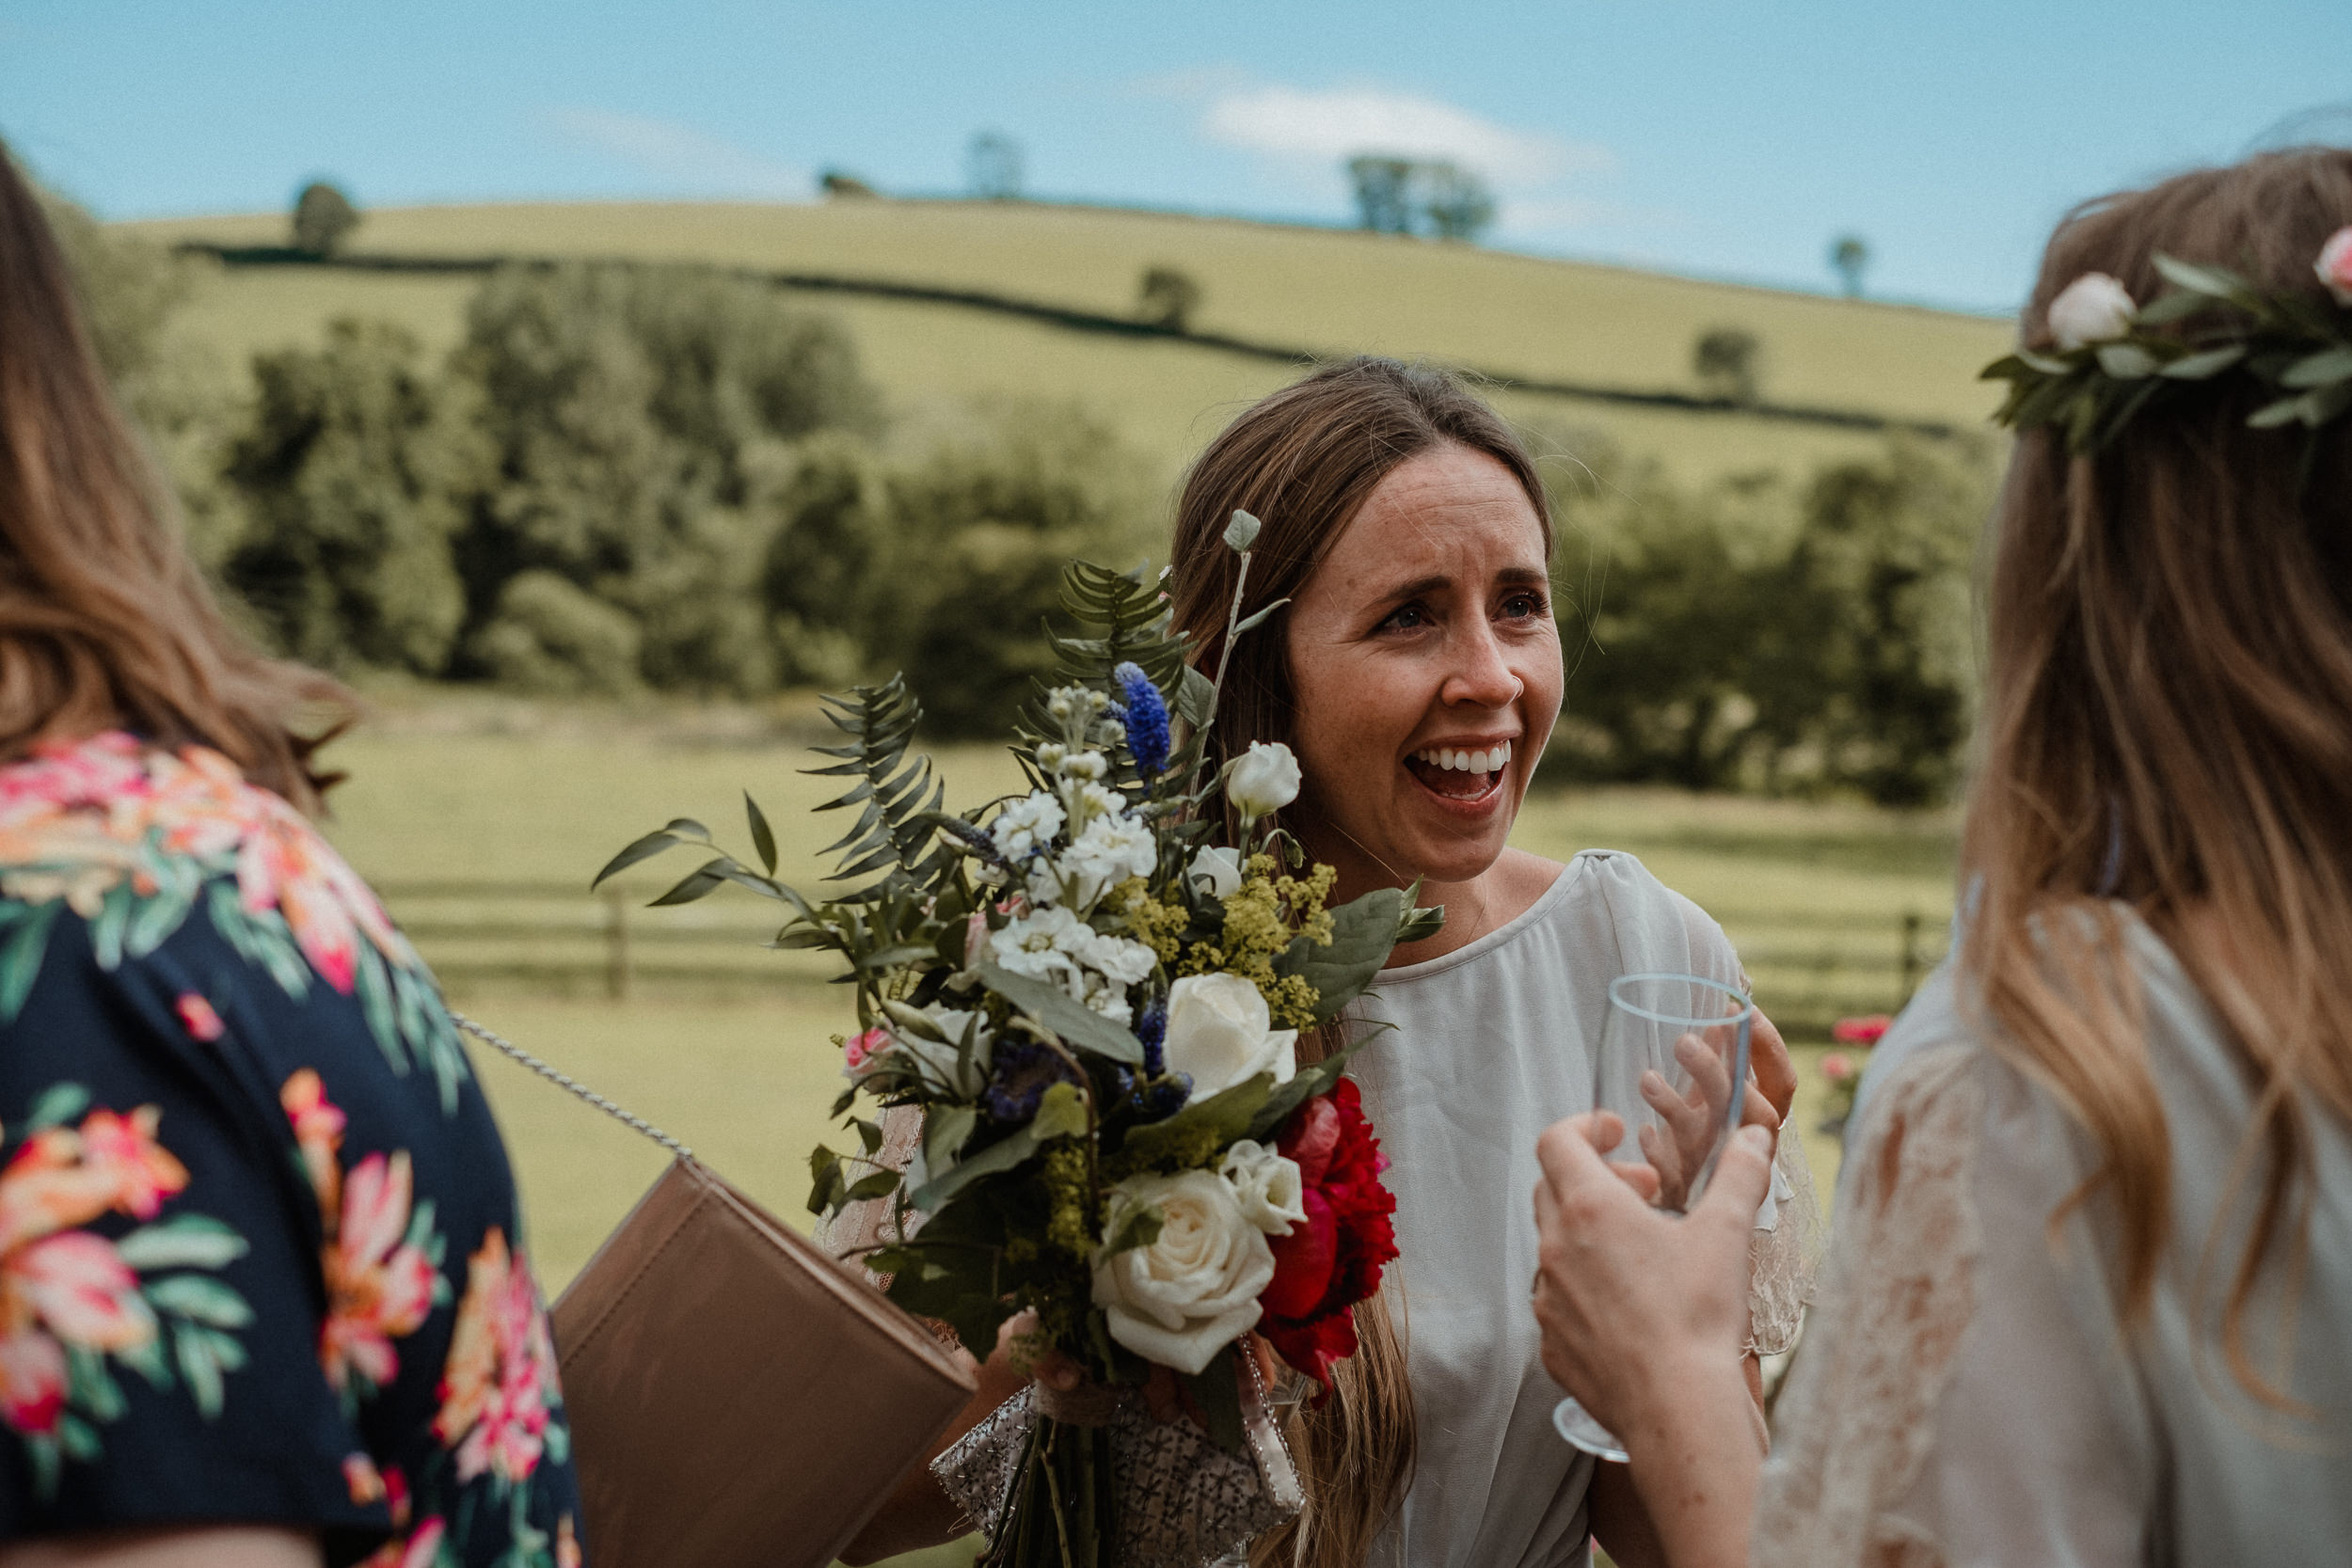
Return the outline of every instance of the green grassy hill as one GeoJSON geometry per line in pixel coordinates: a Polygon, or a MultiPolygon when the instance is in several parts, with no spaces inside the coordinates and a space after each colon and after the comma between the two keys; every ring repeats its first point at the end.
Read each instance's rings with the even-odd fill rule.
{"type": "MultiPolygon", "coordinates": [[[[1996,402],[1975,372],[2007,342],[2008,325],[1992,318],[1777,292],[1365,233],[1101,209],[984,203],[855,200],[818,204],[527,204],[372,211],[349,245],[372,254],[412,256],[626,257],[835,275],[993,292],[1116,316],[1132,312],[1142,269],[1160,263],[1190,272],[1205,293],[1193,325],[1202,331],[1333,353],[1371,351],[1480,367],[1511,376],[1692,393],[1691,345],[1708,327],[1741,326],[1762,340],[1765,398],[1972,425],[1996,402]]],[[[1113,425],[1168,478],[1235,410],[1295,374],[1290,367],[1192,343],[1094,335],[959,306],[823,294],[808,301],[847,320],[909,437],[958,418],[975,398],[1076,399],[1113,425]]],[[[327,319],[349,312],[400,321],[435,346],[454,341],[474,280],[273,266],[226,270],[188,307],[187,324],[233,360],[260,348],[315,340],[327,319]]],[[[1875,445],[1871,436],[1727,415],[1615,407],[1565,397],[1505,392],[1502,406],[1573,452],[1576,431],[1597,431],[1687,475],[1798,466],[1875,445]]],[[[283,243],[286,219],[268,214],[127,225],[152,239],[260,246],[283,243]]]]}

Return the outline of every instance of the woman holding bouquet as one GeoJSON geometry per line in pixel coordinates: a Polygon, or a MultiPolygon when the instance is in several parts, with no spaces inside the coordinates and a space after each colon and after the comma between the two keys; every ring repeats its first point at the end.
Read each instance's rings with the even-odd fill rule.
{"type": "MultiPolygon", "coordinates": [[[[1621,1466],[1598,1465],[1558,1438],[1549,1418],[1561,1394],[1542,1369],[1524,1291],[1537,1263],[1535,1230],[1506,1196],[1534,1180],[1533,1136],[1565,1109],[1636,1111],[1652,1063],[1611,1060],[1600,1050],[1609,980],[1620,972],[1677,972],[1740,983],[1738,958],[1715,923],[1622,852],[1586,851],[1564,866],[1506,844],[1562,702],[1565,673],[1549,594],[1549,508],[1535,465],[1505,422],[1446,373],[1365,357],[1322,370],[1248,410],[1203,452],[1179,501],[1171,585],[1177,625],[1196,633],[1200,667],[1217,668],[1238,564],[1220,534],[1236,507],[1265,520],[1241,596],[1242,617],[1283,605],[1232,649],[1211,753],[1247,766],[1252,743],[1283,741],[1298,758],[1297,796],[1281,816],[1311,859],[1339,868],[1338,899],[1419,881],[1422,904],[1446,910],[1439,934],[1397,951],[1373,988],[1327,1035],[1385,1028],[1352,1066],[1391,1163],[1397,1259],[1381,1293],[1353,1314],[1361,1354],[1336,1368],[1333,1398],[1291,1423],[1310,1501],[1297,1522],[1258,1549],[1260,1560],[1342,1568],[1366,1562],[1421,1568],[1544,1568],[1582,1560],[1591,1535],[1627,1563],[1646,1560],[1649,1525],[1621,1466]]],[[[1795,1139],[1758,1223],[1759,1288],[1745,1336],[1751,1351],[1785,1349],[1794,1335],[1811,1196],[1795,1139]]],[[[1754,1088],[1751,1117],[1776,1126],[1794,1086],[1784,1050],[1766,1024],[1754,1088]]],[[[1303,1056],[1338,1043],[1301,1040],[1303,1056]]]]}
{"type": "Polygon", "coordinates": [[[1955,953],[1883,1040],[1851,1131],[1822,1298],[1783,1400],[1771,1462],[1737,1426],[1742,1198],[1760,1181],[1757,1150],[1733,1156],[1691,1218],[1670,1223],[1620,1189],[1589,1146],[1615,1131],[1573,1121],[1545,1135],[1545,1267],[1538,1292],[1549,1366],[1625,1440],[1676,1564],[2340,1563],[2352,1530],[2352,151],[2274,153],[2085,205],[2057,230],[2022,322],[2023,349],[1990,372],[2017,384],[2005,416],[2021,433],[1991,537],[1984,736],[1962,849],[1965,917],[1955,953]]]}
{"type": "MultiPolygon", "coordinates": [[[[1534,1180],[1534,1137],[1550,1120],[1599,1105],[1629,1113],[1665,1088],[1655,1063],[1607,1059],[1600,1051],[1609,979],[1625,971],[1673,971],[1738,983],[1738,958],[1716,925],[1624,855],[1591,851],[1565,866],[1506,847],[1508,834],[1561,704],[1565,673],[1549,596],[1549,510],[1534,464],[1502,420],[1446,374],[1366,357],[1331,366],[1251,407],[1212,443],[1191,472],[1179,507],[1168,594],[1199,671],[1224,676],[1208,757],[1226,773],[1227,804],[1261,821],[1270,810],[1313,863],[1335,869],[1332,905],[1418,883],[1422,905],[1446,909],[1438,935],[1399,946],[1369,994],[1296,1044],[1301,1065],[1376,1032],[1352,1064],[1395,1197],[1334,1209],[1279,1244],[1259,1329],[1295,1369],[1329,1387],[1288,1423],[1307,1503],[1295,1521],[1255,1544],[1252,1560],[1287,1568],[1548,1568],[1582,1561],[1595,1533],[1629,1565],[1649,1560],[1650,1527],[1620,1466],[1600,1466],[1558,1437],[1549,1420],[1561,1393],[1542,1369],[1525,1291],[1536,1265],[1536,1232],[1512,1194],[1534,1180]],[[1263,520],[1245,571],[1227,532],[1238,510],[1263,520]],[[1386,1277],[1378,1294],[1356,1307],[1366,1279],[1386,1277]]],[[[1794,1332],[1811,1199],[1792,1139],[1788,1175],[1763,1212],[1753,1348],[1780,1350],[1794,1332]]],[[[856,1547],[858,1561],[952,1532],[953,1513],[928,1476],[913,1477],[856,1547]]],[[[1776,1126],[1793,1085],[1784,1050],[1765,1024],[1749,1116],[1776,1126]]],[[[1348,1084],[1331,1120],[1332,1163],[1379,1169],[1348,1084]]],[[[967,1417],[976,1422],[1021,1386],[1021,1374],[1000,1354],[967,1417]]],[[[884,1160],[912,1152],[912,1118],[900,1118],[884,1160]]],[[[1241,881],[1232,862],[1197,873],[1241,881]]],[[[835,1244],[872,1241],[852,1227],[835,1244]]]]}

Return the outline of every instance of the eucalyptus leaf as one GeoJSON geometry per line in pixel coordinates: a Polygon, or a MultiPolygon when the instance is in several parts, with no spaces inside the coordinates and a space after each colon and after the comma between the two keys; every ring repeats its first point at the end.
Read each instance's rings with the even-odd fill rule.
{"type": "Polygon", "coordinates": [[[1290,1081],[1275,1087],[1251,1119],[1246,1135],[1262,1143],[1269,1143],[1296,1110],[1309,1100],[1328,1092],[1343,1074],[1351,1060],[1372,1037],[1368,1035],[1319,1062],[1299,1069],[1290,1081]]]}
{"type": "Polygon", "coordinates": [[[1263,526],[1259,519],[1247,511],[1235,509],[1222,536],[1228,546],[1237,552],[1246,552],[1251,549],[1260,534],[1263,526]]]}
{"type": "Polygon", "coordinates": [[[2312,388],[2352,377],[2352,346],[2340,346],[2306,356],[2289,366],[2280,377],[2280,385],[2295,388],[2312,388]]]}
{"type": "Polygon", "coordinates": [[[1277,1089],[1272,1073],[1261,1073],[1206,1099],[1194,1101],[1168,1118],[1131,1129],[1117,1152],[1117,1164],[1128,1171],[1145,1171],[1194,1154],[1205,1130],[1219,1148],[1245,1136],[1277,1089]]]}
{"type": "Polygon", "coordinates": [[[1239,621],[1233,627],[1233,634],[1237,636],[1257,626],[1292,601],[1287,596],[1266,605],[1239,621]]]}
{"type": "Polygon", "coordinates": [[[1077,1002],[1057,985],[1008,971],[996,964],[984,962],[977,967],[981,983],[1069,1043],[1083,1047],[1126,1065],[1139,1065],[1143,1059],[1143,1046],[1131,1031],[1077,1002]]]}
{"type": "Polygon", "coordinates": [[[1408,906],[1406,889],[1377,889],[1332,911],[1332,942],[1310,948],[1295,972],[1319,992],[1313,1015],[1318,1023],[1330,1018],[1369,986],[1395,946],[1400,922],[1408,906]]]}
{"type": "Polygon", "coordinates": [[[2243,359],[2246,354],[2244,345],[2233,345],[2190,354],[2164,365],[2159,373],[2166,378],[2187,381],[2207,379],[2243,359]]]}

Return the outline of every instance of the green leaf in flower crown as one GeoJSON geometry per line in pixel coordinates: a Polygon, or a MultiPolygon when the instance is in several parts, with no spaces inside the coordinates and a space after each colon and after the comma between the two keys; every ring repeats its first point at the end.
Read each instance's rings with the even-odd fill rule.
{"type": "Polygon", "coordinates": [[[2308,395],[2298,395],[2273,402],[2255,411],[2248,420],[2249,426],[2259,429],[2276,428],[2296,421],[2303,417],[2308,395]]]}
{"type": "Polygon", "coordinates": [[[1143,1046],[1131,1031],[1079,1003],[1058,985],[1009,972],[997,964],[983,962],[977,970],[983,984],[1068,1043],[1083,1047],[1126,1065],[1139,1065],[1143,1059],[1143,1046]]]}
{"type": "Polygon", "coordinates": [[[2352,377],[2352,346],[2339,346],[2303,356],[2288,366],[2279,378],[2281,386],[2299,389],[2315,388],[2352,377]]]}
{"type": "Polygon", "coordinates": [[[2140,308],[2135,314],[2135,325],[2144,327],[2156,327],[2172,325],[2214,308],[2214,298],[2200,291],[2183,290],[2168,293],[2140,308]]]}
{"type": "Polygon", "coordinates": [[[2245,358],[2247,349],[2240,343],[2223,347],[2186,355],[2163,366],[2159,373],[2169,379],[2189,381],[2205,380],[2245,358]]]}
{"type": "Polygon", "coordinates": [[[1224,541],[1230,548],[1237,552],[1251,550],[1262,531],[1262,522],[1248,512],[1237,509],[1232,513],[1223,535],[1224,541]]]}
{"type": "Polygon", "coordinates": [[[2201,294],[2241,304],[2254,293],[2245,279],[2228,269],[2192,264],[2159,252],[2153,259],[2153,264],[2161,276],[2180,288],[2201,294]]]}

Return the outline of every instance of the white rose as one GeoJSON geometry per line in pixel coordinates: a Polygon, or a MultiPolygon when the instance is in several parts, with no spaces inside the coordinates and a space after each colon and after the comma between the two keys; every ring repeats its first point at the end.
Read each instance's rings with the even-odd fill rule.
{"type": "Polygon", "coordinates": [[[1164,1047],[1167,1069],[1191,1076],[1193,1100],[1204,1099],[1261,1073],[1271,1072],[1277,1085],[1291,1080],[1295,1070],[1295,1029],[1271,1030],[1268,1006],[1253,982],[1229,972],[1178,978],[1170,990],[1164,1047]]]}
{"type": "Polygon", "coordinates": [[[1230,1146],[1219,1173],[1233,1188],[1246,1216],[1264,1233],[1287,1236],[1295,1225],[1305,1223],[1302,1173],[1295,1162],[1251,1140],[1242,1139],[1230,1146]]]}
{"type": "Polygon", "coordinates": [[[2047,324],[2058,349],[2068,352],[2087,345],[2120,339],[2129,333],[2137,308],[2127,291],[2116,278],[2096,271],[2078,277],[2053,299],[2047,310],[2047,324]]]}
{"type": "Polygon", "coordinates": [[[1197,889],[1212,898],[1221,899],[1239,891],[1243,880],[1240,850],[1234,847],[1208,847],[1200,850],[1189,866],[1187,876],[1197,889]]]}
{"type": "Polygon", "coordinates": [[[1111,1196],[1106,1234],[1116,1235],[1139,1205],[1154,1206],[1164,1218],[1158,1236],[1152,1243],[1095,1259],[1092,1301],[1105,1311],[1109,1334],[1116,1342],[1150,1360],[1197,1376],[1216,1354],[1256,1324],[1261,1313],[1257,1298],[1273,1278],[1274,1261],[1263,1233],[1247,1215],[1232,1185],[1215,1173],[1195,1169],[1171,1176],[1138,1176],[1117,1184],[1111,1196]]]}
{"type": "Polygon", "coordinates": [[[1245,817],[1263,816],[1290,803],[1298,794],[1302,778],[1295,757],[1284,743],[1252,742],[1244,755],[1233,764],[1226,782],[1227,797],[1245,817]]]}
{"type": "Polygon", "coordinates": [[[2315,264],[2316,274],[2339,305],[2352,308],[2352,224],[2334,231],[2324,246],[2315,264]]]}

